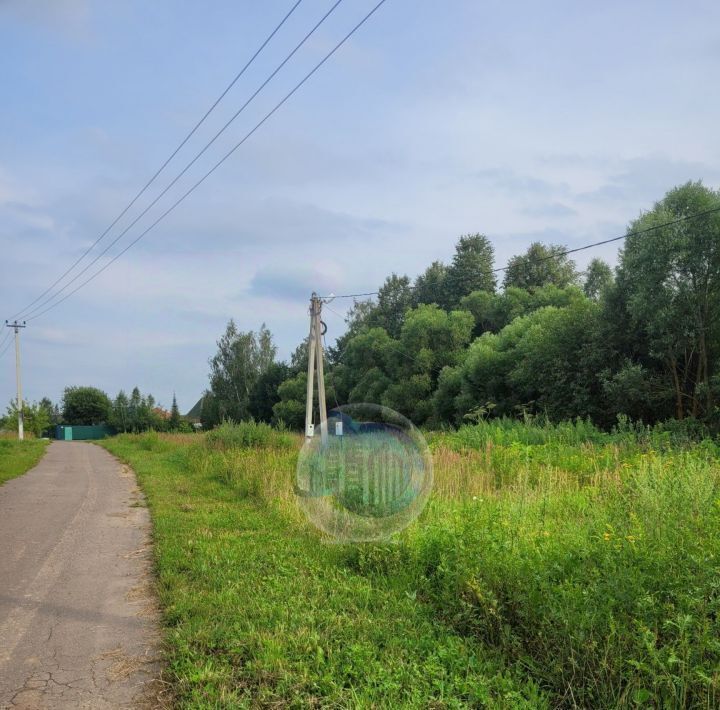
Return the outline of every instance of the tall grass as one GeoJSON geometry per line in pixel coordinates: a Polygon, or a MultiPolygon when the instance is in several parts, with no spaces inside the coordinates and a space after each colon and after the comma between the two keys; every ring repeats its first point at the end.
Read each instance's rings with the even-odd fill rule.
{"type": "MultiPolygon", "coordinates": [[[[390,544],[342,547],[338,563],[380,585],[391,584],[429,607],[437,619],[482,648],[497,654],[513,673],[519,672],[547,693],[556,707],[719,707],[720,703],[720,470],[717,443],[707,439],[695,444],[686,429],[648,428],[621,421],[613,433],[601,432],[583,420],[554,426],[546,422],[498,420],[429,435],[435,470],[435,491],[420,520],[390,544]]],[[[296,526],[300,524],[291,487],[301,439],[256,425],[226,426],[184,447],[188,471],[216,478],[240,497],[264,501],[296,526]]]]}

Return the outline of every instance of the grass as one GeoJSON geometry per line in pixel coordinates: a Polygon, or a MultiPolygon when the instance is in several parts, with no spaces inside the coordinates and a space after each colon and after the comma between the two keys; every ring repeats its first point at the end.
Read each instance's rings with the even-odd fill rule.
{"type": "Polygon", "coordinates": [[[154,519],[159,592],[167,631],[168,674],[180,706],[197,708],[279,706],[304,707],[717,707],[720,702],[720,475],[717,444],[709,440],[695,444],[677,433],[622,425],[610,435],[580,421],[555,427],[542,423],[497,421],[429,435],[435,468],[435,492],[421,519],[390,543],[340,546],[324,543],[298,513],[291,487],[300,439],[284,433],[227,428],[208,437],[122,436],[102,444],[136,468],[154,519]]]}
{"type": "Polygon", "coordinates": [[[27,439],[23,441],[7,438],[0,438],[0,484],[21,475],[36,465],[44,453],[49,442],[47,440],[27,439]]]}
{"type": "Polygon", "coordinates": [[[390,579],[374,580],[346,565],[344,549],[324,543],[293,515],[285,515],[282,503],[297,452],[287,449],[262,448],[218,452],[214,441],[199,445],[160,437],[121,436],[101,443],[133,466],[146,493],[153,517],[159,594],[167,633],[168,672],[180,706],[198,708],[267,706],[324,707],[542,707],[543,701],[534,685],[504,670],[501,662],[437,619],[432,610],[390,579]]]}

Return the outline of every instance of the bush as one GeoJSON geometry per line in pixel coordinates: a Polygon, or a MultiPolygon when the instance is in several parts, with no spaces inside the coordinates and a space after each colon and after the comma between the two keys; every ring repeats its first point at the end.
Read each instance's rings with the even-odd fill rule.
{"type": "Polygon", "coordinates": [[[291,447],[293,443],[292,437],[286,432],[280,429],[276,429],[265,423],[251,420],[238,423],[226,421],[206,434],[205,443],[208,448],[221,451],[240,448],[281,448],[286,449],[291,447]]]}
{"type": "Polygon", "coordinates": [[[720,700],[720,597],[717,592],[720,567],[720,469],[703,448],[666,454],[648,451],[591,486],[547,493],[540,491],[434,506],[424,525],[407,534],[401,546],[376,546],[349,552],[352,567],[368,574],[400,578],[432,605],[443,620],[501,653],[507,660],[521,668],[543,688],[551,692],[558,706],[591,707],[626,707],[651,701],[654,707],[717,707],[720,700]]]}

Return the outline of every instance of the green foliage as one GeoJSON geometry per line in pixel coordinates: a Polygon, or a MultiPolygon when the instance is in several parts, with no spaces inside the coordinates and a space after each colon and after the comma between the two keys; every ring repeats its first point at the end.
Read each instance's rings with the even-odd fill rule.
{"type": "Polygon", "coordinates": [[[463,507],[456,517],[446,516],[415,532],[401,551],[419,591],[464,634],[470,635],[527,669],[532,678],[559,699],[572,690],[574,703],[582,707],[615,707],[628,705],[641,694],[656,707],[714,706],[718,702],[717,669],[720,658],[716,601],[719,509],[717,469],[704,457],[678,454],[662,459],[652,453],[627,472],[619,486],[523,500],[489,501],[463,507]]]}
{"type": "Polygon", "coordinates": [[[553,283],[530,291],[516,287],[508,287],[501,293],[496,294],[480,291],[472,293],[462,299],[460,307],[471,312],[475,320],[474,335],[480,335],[487,331],[498,332],[516,318],[527,315],[546,306],[565,307],[584,299],[582,291],[577,286],[557,287],[553,283]]]}
{"type": "MultiPolygon", "coordinates": [[[[25,401],[23,404],[23,420],[24,430],[39,438],[53,425],[54,411],[49,400],[45,399],[38,403],[25,401]]],[[[0,430],[16,431],[18,426],[18,413],[17,400],[11,400],[7,408],[5,417],[0,418],[0,430]]]]}
{"type": "MultiPolygon", "coordinates": [[[[715,396],[713,378],[717,373],[717,361],[720,356],[720,212],[655,230],[650,235],[640,234],[628,237],[622,253],[615,288],[620,294],[619,300],[628,317],[630,326],[644,336],[643,353],[654,370],[664,371],[666,389],[673,394],[676,418],[681,419],[685,416],[715,416],[715,396]]],[[[720,206],[720,194],[697,183],[690,182],[669,192],[654,208],[631,225],[631,231],[649,229],[688,214],[696,213],[720,206]]]]}
{"type": "Polygon", "coordinates": [[[256,422],[251,420],[239,423],[225,422],[206,434],[205,443],[208,448],[218,450],[225,450],[235,448],[266,448],[270,447],[289,448],[293,442],[291,436],[263,422],[256,422]]]}
{"type": "Polygon", "coordinates": [[[290,369],[285,363],[277,362],[271,364],[264,372],[260,374],[250,393],[249,400],[249,410],[251,417],[260,421],[269,422],[273,421],[273,406],[280,401],[279,386],[289,377],[290,369]]]}
{"type": "Polygon", "coordinates": [[[260,376],[268,370],[274,361],[276,350],[270,331],[263,324],[257,334],[252,331],[240,332],[231,318],[224,334],[217,342],[218,350],[210,361],[210,389],[213,399],[212,406],[203,412],[203,426],[207,427],[217,424],[225,418],[241,421],[250,417],[250,395],[260,376]]]}
{"type": "Polygon", "coordinates": [[[488,238],[480,234],[463,235],[456,244],[455,253],[451,264],[448,268],[444,279],[446,296],[444,306],[449,309],[457,307],[463,297],[475,291],[483,291],[494,292],[496,284],[496,279],[493,272],[494,260],[494,250],[488,238]]]}
{"type": "Polygon", "coordinates": [[[594,300],[599,300],[604,293],[613,284],[613,273],[609,265],[601,259],[594,258],[587,267],[583,284],[583,289],[586,296],[594,300]]]}
{"type": "MultiPolygon", "coordinates": [[[[650,425],[671,418],[701,420],[717,432],[720,426],[720,213],[659,228],[662,223],[720,206],[720,193],[691,182],[669,192],[651,211],[629,226],[631,231],[654,230],[627,238],[614,279],[610,266],[598,258],[589,263],[580,287],[579,275],[562,246],[533,243],[525,253],[510,259],[502,292],[495,292],[492,246],[481,234],[460,238],[450,267],[436,261],[410,285],[406,276],[391,275],[381,287],[378,302],[357,302],[347,319],[348,328],[330,352],[327,382],[340,403],[369,401],[392,407],[424,426],[459,425],[474,416],[488,417],[545,414],[555,421],[574,417],[588,418],[609,430],[621,414],[650,425]],[[472,317],[470,335],[455,308],[472,317]]],[[[304,394],[298,390],[301,363],[308,362],[305,343],[297,351],[289,376],[293,382],[273,406],[274,419],[298,428],[302,427],[304,394]]]]}
{"type": "Polygon", "coordinates": [[[441,308],[446,309],[448,304],[447,274],[448,270],[447,266],[441,262],[435,261],[427,268],[425,272],[417,277],[414,283],[412,295],[412,305],[417,306],[423,304],[434,304],[441,308]]]}
{"type": "Polygon", "coordinates": [[[84,386],[66,387],[63,394],[62,411],[63,423],[70,425],[94,425],[106,423],[110,420],[111,403],[106,393],[96,388],[84,386]]]}
{"type": "Polygon", "coordinates": [[[161,436],[123,437],[102,443],[134,465],[149,499],[155,525],[157,563],[172,686],[179,706],[307,705],[309,697],[319,707],[434,707],[442,697],[442,707],[716,707],[720,698],[720,616],[716,589],[720,568],[720,446],[707,438],[702,423],[676,422],[650,427],[621,418],[611,434],[581,419],[554,425],[548,418],[525,416],[524,420],[491,417],[451,432],[430,434],[436,483],[433,498],[420,520],[391,543],[344,546],[324,545],[298,515],[291,490],[297,450],[272,441],[272,431],[260,424],[227,429],[204,445],[161,436]]]}
{"type": "Polygon", "coordinates": [[[170,413],[170,417],[168,421],[168,427],[170,431],[176,431],[180,429],[181,418],[177,402],[175,393],[173,393],[173,398],[170,413]]]}
{"type": "Polygon", "coordinates": [[[408,276],[399,277],[395,274],[391,274],[379,290],[377,303],[373,309],[367,320],[367,326],[383,328],[393,337],[397,337],[403,325],[405,314],[412,304],[412,295],[408,276]]]}
{"type": "Polygon", "coordinates": [[[44,453],[49,442],[47,440],[29,439],[21,441],[5,438],[0,438],[0,484],[5,482],[24,473],[36,465],[44,453]]]}
{"type": "MultiPolygon", "coordinates": [[[[272,422],[277,425],[281,424],[293,430],[303,430],[305,421],[307,382],[307,372],[301,372],[293,378],[286,380],[279,385],[277,391],[278,401],[272,406],[273,413],[272,422]]],[[[328,371],[325,375],[326,409],[330,411],[335,405],[335,376],[328,371]]],[[[315,421],[318,420],[317,408],[318,400],[317,381],[315,381],[314,399],[315,407],[315,421]]]]}
{"type": "Polygon", "coordinates": [[[597,415],[601,395],[595,374],[601,363],[597,362],[594,333],[597,328],[598,308],[591,302],[585,299],[573,301],[567,308],[545,307],[514,320],[497,334],[486,333],[472,343],[463,361],[455,373],[445,373],[435,396],[435,410],[438,417],[447,417],[454,408],[453,421],[460,422],[465,414],[478,407],[494,403],[496,415],[518,414],[522,411],[545,413],[555,420],[597,415]]]}
{"type": "MultiPolygon", "coordinates": [[[[134,387],[129,398],[122,389],[112,403],[109,422],[118,432],[131,432],[136,433],[150,430],[163,431],[169,428],[176,431],[179,427],[179,423],[173,429],[172,424],[172,412],[169,419],[166,412],[157,406],[154,398],[151,394],[143,395],[138,387],[134,387]]],[[[173,402],[178,421],[180,417],[174,395],[173,402]]]]}
{"type": "Polygon", "coordinates": [[[560,288],[564,288],[575,283],[577,279],[577,274],[574,262],[565,255],[566,247],[559,245],[544,245],[539,242],[533,242],[524,255],[519,255],[511,258],[505,272],[504,285],[506,289],[513,286],[531,291],[551,284],[560,288]]]}
{"type": "Polygon", "coordinates": [[[157,450],[144,450],[141,437],[123,436],[102,443],[133,466],[147,495],[154,522],[155,560],[167,651],[167,676],[177,707],[375,707],[524,708],[538,710],[549,706],[540,689],[521,672],[504,667],[502,660],[452,629],[399,580],[371,581],[345,564],[343,549],[322,543],[293,513],[290,483],[296,457],[292,451],[257,448],[217,451],[161,439],[157,450]],[[267,488],[273,480],[280,488],[267,488]]]}

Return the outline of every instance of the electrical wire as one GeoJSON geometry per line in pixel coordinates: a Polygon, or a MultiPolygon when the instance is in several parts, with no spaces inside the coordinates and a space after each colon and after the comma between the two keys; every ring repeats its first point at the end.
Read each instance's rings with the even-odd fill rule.
{"type": "Polygon", "coordinates": [[[0,348],[2,348],[6,342],[11,336],[11,334],[9,328],[6,328],[6,331],[3,336],[0,340],[0,348]]]}
{"type": "Polygon", "coordinates": [[[12,344],[12,340],[10,340],[2,351],[0,351],[0,360],[10,348],[12,344]]]}
{"type": "Polygon", "coordinates": [[[340,409],[341,406],[337,397],[337,394],[335,386],[334,373],[334,369],[331,365],[327,356],[328,347],[325,335],[323,334],[322,336],[324,347],[322,355],[327,368],[326,372],[328,373],[330,384],[337,409],[340,409]]]}
{"type": "MultiPolygon", "coordinates": [[[[720,212],[720,207],[716,207],[696,213],[680,217],[667,222],[643,229],[630,232],[619,236],[578,247],[557,252],[544,257],[528,261],[527,263],[534,264],[541,263],[548,260],[557,258],[607,244],[654,231],[670,226],[714,213],[720,212]]],[[[379,295],[379,291],[370,292],[338,295],[334,294],[327,296],[321,296],[318,298],[355,298],[379,295]]],[[[485,275],[491,275],[507,271],[512,265],[508,264],[504,266],[479,273],[485,275]]],[[[414,290],[417,286],[409,286],[408,290],[414,290]]]]}
{"type": "Polygon", "coordinates": [[[344,0],[337,0],[314,26],[236,112],[202,149],[175,177],[162,191],[113,241],[88,264],[60,289],[33,309],[26,313],[26,319],[36,313],[54,300],[75,282],[95,264],[137,224],[181,178],[227,129],[307,41],[341,3],[344,0]]]}
{"type": "Polygon", "coordinates": [[[154,182],[171,161],[190,139],[241,77],[293,13],[303,0],[297,0],[280,22],[273,30],[205,113],[178,145],[171,154],[149,180],[96,240],[66,271],[33,301],[15,314],[10,320],[14,320],[26,312],[53,289],[97,246],[154,182]]]}
{"type": "Polygon", "coordinates": [[[209,177],[268,120],[332,57],[370,18],[387,0],[380,0],[325,56],[268,113],[229,151],[199,180],[195,183],[174,203],[134,240],[92,275],[64,297],[39,313],[25,320],[31,321],[38,318],[57,306],[89,283],[131,248],[179,205],[209,177]]]}

